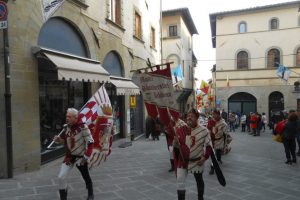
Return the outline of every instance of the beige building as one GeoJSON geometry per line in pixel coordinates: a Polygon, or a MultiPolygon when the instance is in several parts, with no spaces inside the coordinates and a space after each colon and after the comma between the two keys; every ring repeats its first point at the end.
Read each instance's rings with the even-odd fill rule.
{"type": "Polygon", "coordinates": [[[216,48],[216,65],[213,71],[213,78],[216,89],[216,102],[218,107],[227,110],[248,113],[251,111],[266,112],[268,115],[270,111],[286,110],[300,108],[300,94],[294,86],[294,82],[299,81],[300,53],[300,40],[299,42],[300,27],[299,0],[292,2],[270,5],[239,10],[221,12],[210,14],[210,18],[213,48],[216,48]],[[288,81],[284,81],[277,76],[278,63],[292,70],[288,81]]]}
{"type": "Polygon", "coordinates": [[[195,106],[194,85],[194,67],[196,67],[196,58],[193,52],[193,35],[198,33],[188,8],[180,8],[178,9],[170,10],[166,10],[162,12],[162,56],[164,62],[174,62],[171,66],[172,75],[173,79],[173,83],[178,90],[178,100],[181,113],[185,112],[191,107],[195,106]]]}
{"type": "MultiPolygon", "coordinates": [[[[80,109],[96,90],[104,83],[109,94],[113,105],[116,132],[115,139],[125,139],[131,134],[141,134],[143,130],[143,108],[142,99],[131,70],[145,67],[148,59],[154,64],[158,64],[160,60],[159,29],[160,7],[159,1],[129,0],[108,0],[104,1],[82,0],[67,0],[63,1],[43,0],[29,0],[25,1],[9,1],[7,5],[9,10],[8,23],[9,55],[10,75],[4,72],[4,60],[3,55],[0,59],[1,66],[0,85],[1,98],[0,105],[1,116],[0,127],[1,132],[0,137],[0,178],[5,178],[15,174],[38,169],[42,163],[46,163],[60,156],[65,151],[60,147],[46,148],[51,141],[53,136],[60,131],[65,120],[65,110],[69,107],[80,109]],[[10,117],[4,113],[10,108],[5,103],[10,95],[5,89],[6,85],[5,77],[10,77],[11,103],[11,135],[6,122],[10,117]],[[50,12],[52,7],[57,8],[51,16],[50,12]],[[11,137],[13,141],[7,140],[7,135],[11,137]]],[[[0,45],[4,45],[2,39],[0,45]]]]}

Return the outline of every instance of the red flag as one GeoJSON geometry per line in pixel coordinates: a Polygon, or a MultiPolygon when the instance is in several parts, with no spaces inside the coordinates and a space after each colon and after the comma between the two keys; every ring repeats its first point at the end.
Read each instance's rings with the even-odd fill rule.
{"type": "Polygon", "coordinates": [[[112,108],[111,103],[108,95],[104,86],[101,86],[99,89],[89,100],[82,108],[79,112],[79,122],[87,124],[91,131],[94,141],[94,148],[91,156],[88,161],[89,165],[89,168],[100,165],[103,160],[104,162],[111,151],[112,142],[112,138],[113,134],[111,130],[113,125],[112,108]]]}

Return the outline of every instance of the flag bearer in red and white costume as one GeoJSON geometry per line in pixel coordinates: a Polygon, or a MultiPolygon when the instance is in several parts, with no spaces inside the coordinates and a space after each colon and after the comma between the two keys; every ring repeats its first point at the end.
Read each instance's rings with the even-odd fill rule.
{"type": "Polygon", "coordinates": [[[93,149],[93,145],[94,141],[90,131],[87,125],[83,123],[78,122],[78,110],[72,108],[68,108],[66,116],[66,120],[67,126],[61,136],[54,136],[54,141],[57,143],[64,143],[67,148],[65,157],[58,176],[59,180],[59,191],[61,200],[67,200],[67,187],[66,178],[71,169],[76,165],[82,176],[85,182],[86,186],[88,190],[88,195],[87,200],[94,200],[93,190],[93,186],[91,178],[89,174],[88,165],[87,161],[91,154],[93,149]]]}
{"type": "MultiPolygon", "coordinates": [[[[224,119],[222,118],[219,110],[214,110],[213,113],[213,119],[215,120],[215,124],[212,128],[212,133],[214,136],[214,148],[217,160],[221,165],[222,163],[221,157],[222,155],[222,150],[224,149],[225,145],[225,138],[228,134],[229,132],[228,127],[224,119]]],[[[214,173],[214,169],[212,165],[211,167],[210,174],[212,174],[214,173]]]]}
{"type": "Polygon", "coordinates": [[[178,200],[185,200],[185,183],[188,172],[192,173],[194,176],[197,184],[198,196],[198,200],[203,200],[204,189],[203,172],[205,162],[209,157],[212,152],[212,146],[210,136],[207,129],[203,126],[198,123],[199,114],[196,109],[191,109],[188,113],[186,118],[187,124],[178,118],[175,125],[176,133],[174,141],[175,162],[176,166],[177,188],[178,200]]]}

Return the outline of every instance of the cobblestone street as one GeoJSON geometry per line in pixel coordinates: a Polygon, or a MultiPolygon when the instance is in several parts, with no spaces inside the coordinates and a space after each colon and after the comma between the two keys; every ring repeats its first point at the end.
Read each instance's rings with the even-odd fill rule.
{"type": "MultiPolygon", "coordinates": [[[[222,167],[227,183],[226,187],[223,187],[219,184],[215,175],[208,175],[209,169],[209,162],[207,162],[204,174],[205,188],[205,200],[295,200],[299,199],[300,193],[300,183],[299,164],[289,166],[284,163],[285,159],[283,145],[273,141],[271,133],[268,131],[258,138],[244,133],[239,132],[231,133],[233,137],[232,150],[229,154],[223,157],[223,162],[222,167]]],[[[177,200],[175,174],[167,172],[170,166],[168,158],[168,152],[164,136],[160,136],[160,141],[147,141],[143,138],[133,142],[133,145],[125,148],[114,147],[111,155],[106,163],[91,172],[94,184],[95,200],[177,200]]],[[[44,166],[38,171],[21,175],[17,175],[12,179],[4,179],[0,180],[0,200],[50,200],[59,199],[58,192],[57,176],[61,162],[61,158],[44,166]]],[[[87,194],[82,180],[76,168],[71,173],[68,179],[69,185],[69,199],[76,200],[85,199],[87,194]]],[[[187,200],[197,200],[196,184],[193,176],[189,175],[187,186],[187,200]]]]}

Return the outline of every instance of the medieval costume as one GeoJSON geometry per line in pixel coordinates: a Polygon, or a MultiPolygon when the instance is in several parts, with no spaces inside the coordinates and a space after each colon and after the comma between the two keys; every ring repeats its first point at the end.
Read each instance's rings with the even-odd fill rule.
{"type": "Polygon", "coordinates": [[[65,131],[60,137],[64,142],[66,146],[66,154],[58,176],[59,180],[59,189],[61,200],[67,200],[67,184],[65,179],[70,171],[74,166],[75,163],[83,178],[85,182],[86,186],[88,190],[88,200],[93,200],[93,188],[92,181],[90,177],[88,169],[87,162],[83,165],[80,163],[83,158],[87,160],[91,155],[93,149],[93,145],[94,141],[88,126],[84,124],[80,124],[76,123],[76,124],[67,126],[65,131]]]}
{"type": "Polygon", "coordinates": [[[188,172],[193,173],[197,183],[198,195],[198,199],[201,200],[203,199],[204,188],[204,184],[202,175],[204,164],[200,165],[197,163],[202,159],[208,159],[211,153],[212,153],[210,136],[206,128],[198,124],[195,128],[188,127],[186,123],[181,120],[177,120],[175,127],[176,131],[176,136],[178,139],[178,143],[174,142],[175,164],[176,168],[177,186],[178,200],[185,200],[185,183],[188,172]]]}
{"type": "MultiPolygon", "coordinates": [[[[226,140],[227,135],[229,135],[228,127],[224,119],[220,117],[220,115],[219,111],[215,111],[213,112],[215,123],[215,124],[212,128],[212,132],[214,136],[214,142],[213,146],[216,154],[217,160],[220,163],[222,163],[221,157],[223,149],[225,148],[226,140]]],[[[214,172],[214,168],[212,165],[209,174],[213,174],[214,172]]]]}

